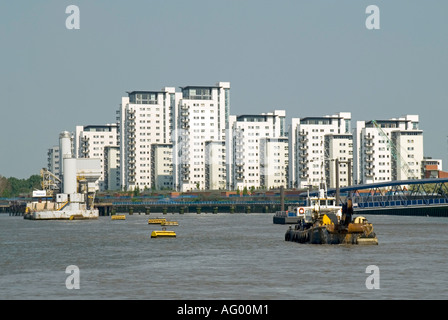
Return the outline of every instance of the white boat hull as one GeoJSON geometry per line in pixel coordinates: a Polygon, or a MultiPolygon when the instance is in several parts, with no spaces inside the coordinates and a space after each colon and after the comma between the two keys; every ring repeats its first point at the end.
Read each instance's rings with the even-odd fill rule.
{"type": "Polygon", "coordinates": [[[81,210],[72,210],[50,211],[38,211],[26,213],[24,217],[25,219],[36,220],[70,220],[93,219],[98,219],[99,215],[99,211],[97,209],[89,210],[85,210],[79,209],[81,210]]]}

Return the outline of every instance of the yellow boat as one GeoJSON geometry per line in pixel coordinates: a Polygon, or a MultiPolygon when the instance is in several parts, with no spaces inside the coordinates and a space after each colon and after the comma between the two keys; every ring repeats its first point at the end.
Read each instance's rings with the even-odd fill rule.
{"type": "Polygon", "coordinates": [[[166,219],[164,218],[155,218],[151,219],[148,219],[148,224],[161,224],[162,222],[166,222],[166,219]]]}
{"type": "Polygon", "coordinates": [[[177,221],[165,221],[160,224],[163,226],[177,226],[179,225],[177,221]]]}
{"type": "Polygon", "coordinates": [[[126,218],[127,217],[123,214],[124,215],[113,215],[111,216],[111,220],[125,220],[126,218]]]}
{"type": "Polygon", "coordinates": [[[176,237],[176,233],[174,231],[160,230],[156,230],[158,231],[153,231],[151,234],[151,238],[155,238],[170,237],[176,237]]]}

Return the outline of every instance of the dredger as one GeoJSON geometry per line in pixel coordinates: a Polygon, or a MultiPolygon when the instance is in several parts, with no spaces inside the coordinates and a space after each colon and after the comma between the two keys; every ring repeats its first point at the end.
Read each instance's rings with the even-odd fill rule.
{"type": "Polygon", "coordinates": [[[96,192],[95,183],[101,175],[101,168],[100,159],[84,158],[74,158],[72,152],[71,134],[66,131],[59,134],[59,145],[61,164],[61,173],[60,177],[57,176],[45,169],[41,170],[42,180],[42,190],[33,191],[33,201],[27,204],[24,216],[25,219],[36,220],[62,220],[89,219],[97,219],[99,215],[98,209],[94,208],[94,200],[96,192]]]}
{"type": "Polygon", "coordinates": [[[350,199],[342,207],[342,215],[340,219],[333,213],[320,213],[310,209],[305,210],[299,217],[298,223],[293,228],[291,225],[285,234],[285,241],[289,241],[301,243],[318,244],[359,244],[378,245],[378,240],[376,234],[374,233],[372,224],[368,222],[366,218],[359,216],[353,219],[353,211],[352,202],[350,199]]]}

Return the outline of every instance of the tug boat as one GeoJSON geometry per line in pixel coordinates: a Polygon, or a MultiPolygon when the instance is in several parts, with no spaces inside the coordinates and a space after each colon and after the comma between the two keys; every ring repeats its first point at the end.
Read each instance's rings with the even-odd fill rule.
{"type": "Polygon", "coordinates": [[[336,205],[336,198],[327,196],[324,189],[319,189],[319,197],[310,197],[308,194],[307,200],[305,206],[297,206],[288,208],[288,211],[277,211],[273,218],[273,224],[296,224],[303,219],[304,215],[306,211],[311,211],[315,213],[321,214],[330,213],[334,213],[340,218],[342,214],[342,206],[336,205]]]}
{"type": "Polygon", "coordinates": [[[355,244],[378,245],[378,240],[376,234],[374,233],[372,224],[368,222],[365,217],[359,216],[352,220],[353,210],[351,200],[349,200],[342,208],[342,215],[340,219],[335,213],[324,213],[314,212],[310,209],[306,210],[303,215],[299,217],[299,220],[295,227],[290,226],[285,235],[285,241],[289,241],[301,243],[318,244],[355,244]]]}

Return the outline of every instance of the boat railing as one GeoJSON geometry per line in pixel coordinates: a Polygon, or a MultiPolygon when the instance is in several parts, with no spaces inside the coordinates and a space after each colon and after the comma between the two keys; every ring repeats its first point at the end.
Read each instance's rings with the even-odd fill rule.
{"type": "Polygon", "coordinates": [[[288,215],[288,211],[277,211],[275,214],[276,217],[287,217],[288,215]]]}

